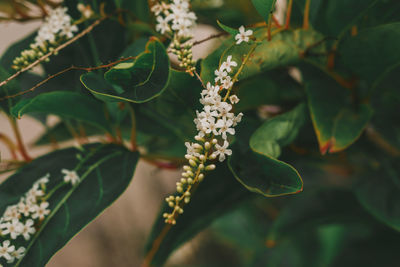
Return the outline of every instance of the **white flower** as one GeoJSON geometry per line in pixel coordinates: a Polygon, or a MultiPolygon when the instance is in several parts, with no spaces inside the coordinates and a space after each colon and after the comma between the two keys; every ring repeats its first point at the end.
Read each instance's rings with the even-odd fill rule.
{"type": "Polygon", "coordinates": [[[239,98],[235,95],[231,95],[229,98],[230,102],[233,104],[237,104],[239,102],[239,98]]]}
{"type": "Polygon", "coordinates": [[[35,183],[35,184],[44,185],[48,183],[49,181],[50,174],[48,172],[46,175],[41,178],[38,179],[35,183]]]}
{"type": "Polygon", "coordinates": [[[218,135],[217,127],[215,122],[215,118],[210,118],[212,119],[204,120],[202,123],[203,126],[205,130],[203,131],[207,134],[213,133],[214,135],[218,135]]]}
{"type": "Polygon", "coordinates": [[[15,246],[10,246],[10,242],[9,240],[5,240],[0,247],[0,258],[4,258],[8,261],[12,260],[13,257],[12,257],[10,253],[14,252],[15,248],[15,246]]]}
{"type": "Polygon", "coordinates": [[[18,209],[19,213],[25,216],[26,217],[28,217],[30,213],[32,213],[34,211],[32,203],[26,203],[24,198],[21,198],[20,202],[18,204],[18,209]]]}
{"type": "Polygon", "coordinates": [[[242,120],[243,114],[243,113],[239,113],[234,119],[233,121],[233,125],[231,126],[235,126],[242,120]]]}
{"type": "Polygon", "coordinates": [[[50,210],[46,208],[50,205],[49,204],[48,202],[43,202],[39,205],[35,205],[34,209],[34,213],[32,214],[32,218],[35,219],[39,218],[39,220],[43,220],[47,214],[48,215],[50,212],[50,210]]]}
{"type": "Polygon", "coordinates": [[[77,6],[77,8],[85,18],[90,18],[93,14],[93,12],[90,6],[90,5],[85,6],[84,4],[80,3],[77,6]]]}
{"type": "Polygon", "coordinates": [[[190,155],[197,157],[200,156],[200,155],[197,150],[194,146],[194,143],[185,142],[185,146],[187,147],[187,154],[190,155]]]}
{"type": "Polygon", "coordinates": [[[14,259],[19,259],[23,257],[25,253],[26,249],[23,247],[19,247],[18,250],[13,250],[15,251],[10,252],[11,259],[6,262],[8,263],[12,263],[16,260],[14,259]]]}
{"type": "Polygon", "coordinates": [[[151,11],[157,16],[163,11],[163,7],[159,4],[158,3],[156,4],[151,7],[151,11]]]}
{"type": "Polygon", "coordinates": [[[227,77],[227,72],[225,71],[221,68],[219,70],[215,70],[215,82],[221,81],[227,77]]]}
{"type": "Polygon", "coordinates": [[[228,73],[232,71],[232,68],[230,67],[236,67],[237,65],[238,64],[234,61],[232,61],[232,55],[230,55],[228,56],[226,61],[222,63],[220,69],[222,70],[226,70],[228,73]]]}
{"type": "Polygon", "coordinates": [[[64,175],[64,182],[68,183],[72,183],[70,184],[74,185],[80,181],[80,179],[76,171],[71,171],[66,169],[62,169],[61,171],[64,175]]]}
{"type": "Polygon", "coordinates": [[[20,218],[20,214],[18,210],[18,206],[16,205],[11,205],[10,207],[9,205],[3,215],[3,220],[6,221],[12,221],[14,219],[18,219],[20,218]]]}
{"type": "Polygon", "coordinates": [[[222,162],[225,160],[225,155],[230,155],[232,154],[232,150],[228,149],[229,144],[225,139],[224,142],[223,146],[221,146],[218,144],[215,145],[216,151],[214,152],[213,153],[216,158],[219,154],[219,161],[222,162]]]}
{"type": "Polygon", "coordinates": [[[233,81],[232,81],[230,76],[228,76],[223,80],[221,80],[221,84],[224,89],[228,89],[232,87],[233,85],[233,81]]]}
{"type": "Polygon", "coordinates": [[[30,239],[30,235],[33,235],[36,231],[34,227],[34,221],[32,219],[28,219],[24,225],[22,226],[21,233],[26,241],[30,239]]]}
{"type": "Polygon", "coordinates": [[[23,225],[18,219],[14,219],[10,222],[5,223],[0,226],[1,229],[5,229],[1,232],[1,235],[10,235],[11,239],[16,239],[21,233],[23,225]]]}
{"type": "Polygon", "coordinates": [[[216,124],[216,127],[219,128],[218,134],[221,135],[223,139],[226,139],[227,137],[226,133],[233,135],[235,134],[235,129],[230,127],[234,126],[233,125],[233,121],[232,119],[228,119],[225,117],[223,118],[218,120],[216,124]]]}
{"type": "Polygon", "coordinates": [[[242,42],[247,42],[249,41],[249,37],[254,33],[252,32],[254,31],[250,30],[245,31],[245,27],[243,25],[239,27],[239,32],[235,37],[236,41],[237,40],[236,44],[240,44],[242,42]]]}
{"type": "Polygon", "coordinates": [[[162,34],[164,34],[166,32],[170,32],[171,30],[168,21],[170,20],[164,18],[160,16],[157,17],[157,21],[156,30],[158,31],[162,34]]]}
{"type": "Polygon", "coordinates": [[[39,189],[39,184],[37,184],[35,183],[31,189],[26,193],[26,198],[28,203],[29,202],[36,203],[38,197],[44,196],[44,191],[41,189],[39,189]]]}

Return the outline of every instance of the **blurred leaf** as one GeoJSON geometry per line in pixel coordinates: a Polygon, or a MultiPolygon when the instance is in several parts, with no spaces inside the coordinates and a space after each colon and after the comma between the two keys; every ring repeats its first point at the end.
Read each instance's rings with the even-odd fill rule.
{"type": "MultiPolygon", "coordinates": [[[[363,14],[369,10],[374,8],[377,3],[382,1],[376,0],[337,0],[333,1],[327,0],[312,0],[310,2],[309,19],[312,26],[320,32],[328,36],[335,37],[339,36],[342,33],[349,30],[353,26],[357,24],[363,18],[363,14]]],[[[293,2],[296,9],[295,12],[299,12],[303,15],[306,0],[297,0],[293,2]]]]}
{"type": "Polygon", "coordinates": [[[399,66],[400,62],[400,56],[397,52],[397,50],[400,45],[400,22],[387,24],[371,28],[368,28],[361,31],[355,36],[349,37],[340,44],[339,50],[341,53],[341,59],[347,68],[371,84],[378,82],[395,67],[399,66]]]}
{"type": "Polygon", "coordinates": [[[86,122],[102,129],[108,132],[112,132],[112,131],[105,117],[105,113],[103,103],[94,99],[89,96],[85,96],[79,93],[63,91],[55,91],[57,92],[43,93],[31,99],[23,99],[14,106],[11,111],[14,116],[18,118],[27,113],[37,113],[52,114],[67,118],[70,118],[86,122]]]}
{"type": "Polygon", "coordinates": [[[238,112],[256,108],[262,105],[281,105],[298,103],[304,96],[304,91],[300,84],[293,79],[287,72],[286,70],[272,70],[255,76],[238,83],[237,88],[237,96],[241,99],[239,103],[235,105],[235,110],[238,112]]]}
{"type": "MultiPolygon", "coordinates": [[[[69,140],[74,138],[69,131],[67,126],[66,126],[65,122],[60,122],[55,125],[55,126],[47,128],[45,132],[34,141],[32,145],[37,146],[47,145],[51,143],[57,142],[61,142],[69,140]]],[[[86,123],[82,123],[82,121],[78,127],[77,125],[77,129],[80,125],[84,131],[84,132],[87,137],[95,135],[103,134],[104,132],[97,127],[96,126],[92,126],[92,124],[86,123]]]]}
{"type": "MultiPolygon", "coordinates": [[[[199,232],[209,225],[214,220],[225,213],[245,199],[249,197],[249,193],[233,179],[226,165],[220,163],[215,170],[206,175],[204,180],[193,195],[190,202],[184,207],[185,211],[177,220],[177,224],[170,229],[161,243],[159,248],[152,261],[152,266],[162,266],[172,251],[191,239],[199,232]]],[[[146,247],[147,253],[151,248],[153,243],[157,238],[162,230],[166,225],[162,214],[171,210],[167,205],[163,205],[154,225],[146,247]]]]}
{"type": "Polygon", "coordinates": [[[256,9],[258,13],[262,16],[264,20],[268,23],[268,19],[269,17],[274,11],[276,3],[276,0],[252,0],[252,2],[256,9]]]}
{"type": "MultiPolygon", "coordinates": [[[[20,87],[18,81],[14,79],[9,82],[5,85],[0,87],[0,98],[16,94],[20,91],[20,87]]],[[[5,113],[10,114],[11,110],[12,107],[19,98],[17,97],[15,98],[10,98],[2,100],[0,100],[0,109],[4,111],[5,113]]],[[[1,65],[0,68],[0,81],[7,79],[10,75],[1,65]]]]}
{"type": "Polygon", "coordinates": [[[25,256],[18,261],[15,266],[44,266],[55,253],[61,248],[84,227],[120,196],[130,183],[139,156],[137,152],[131,152],[119,146],[113,145],[88,145],[79,150],[75,148],[62,149],[39,158],[26,165],[15,174],[8,178],[0,187],[0,209],[3,213],[7,205],[17,204],[20,199],[32,186],[34,182],[48,173],[50,174],[50,182],[47,184],[48,188],[53,188],[63,181],[63,175],[60,170],[64,168],[71,170],[76,169],[81,178],[80,183],[73,187],[68,183],[57,190],[57,194],[53,194],[49,200],[51,213],[47,216],[34,236],[28,241],[18,240],[14,241],[27,248],[25,256]],[[78,154],[82,157],[81,161],[76,158],[78,154]]]}
{"type": "Polygon", "coordinates": [[[81,76],[81,81],[86,88],[94,95],[99,98],[106,101],[122,101],[138,103],[146,102],[160,95],[166,89],[169,78],[169,59],[164,47],[157,39],[152,39],[147,44],[146,51],[139,55],[134,62],[124,62],[115,66],[104,74],[105,79],[98,75],[93,73],[86,73],[81,76]]]}
{"type": "Polygon", "coordinates": [[[397,231],[400,231],[400,205],[397,204],[400,202],[400,170],[398,162],[398,158],[391,160],[386,159],[386,158],[382,156],[376,159],[370,166],[366,165],[363,166],[364,170],[360,176],[359,182],[354,188],[356,196],[365,209],[373,215],[379,220],[383,222],[397,231]]]}
{"type": "Polygon", "coordinates": [[[281,147],[288,145],[296,138],[300,129],[303,125],[306,118],[306,105],[302,103],[297,106],[297,107],[290,111],[266,121],[252,134],[249,144],[252,150],[263,155],[274,158],[278,158],[281,153],[281,147]]]}
{"type": "Polygon", "coordinates": [[[237,126],[237,130],[235,142],[232,147],[233,154],[228,158],[228,165],[237,180],[250,191],[261,194],[264,196],[269,197],[279,196],[298,193],[302,191],[303,187],[303,182],[298,172],[293,167],[288,164],[270,156],[270,155],[254,151],[250,149],[249,144],[250,135],[254,129],[250,122],[249,124],[246,119],[237,126]]]}
{"type": "Polygon", "coordinates": [[[310,113],[318,140],[320,148],[321,154],[338,152],[345,149],[358,139],[370,119],[372,115],[372,110],[369,104],[363,103],[350,103],[355,100],[352,97],[352,90],[357,90],[356,88],[348,89],[341,86],[331,77],[314,67],[308,69],[303,68],[304,82],[308,98],[308,102],[310,113]]]}

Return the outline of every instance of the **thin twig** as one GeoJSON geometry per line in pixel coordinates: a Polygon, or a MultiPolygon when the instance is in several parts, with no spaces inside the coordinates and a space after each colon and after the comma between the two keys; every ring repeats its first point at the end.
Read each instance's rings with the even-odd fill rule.
{"type": "Polygon", "coordinates": [[[26,67],[15,73],[5,80],[1,82],[0,83],[0,87],[4,86],[6,84],[17,77],[24,72],[28,71],[54,54],[55,54],[64,48],[68,46],[84,36],[90,32],[98,25],[104,20],[109,17],[102,17],[94,22],[84,30],[71,39],[56,48],[52,51],[49,52],[38,59],[26,67]]]}
{"type": "Polygon", "coordinates": [[[212,39],[221,37],[225,35],[229,35],[227,34],[229,33],[223,32],[220,33],[211,35],[208,37],[204,39],[193,42],[193,46],[198,45],[202,43],[212,39]]]}
{"type": "Polygon", "coordinates": [[[21,154],[25,161],[30,162],[32,159],[28,154],[26,150],[25,146],[22,140],[21,134],[17,123],[14,118],[8,117],[17,142],[18,147],[21,154]]]}
{"type": "Polygon", "coordinates": [[[207,89],[206,88],[206,87],[203,82],[203,81],[200,76],[195,69],[194,73],[197,78],[201,83],[203,88],[207,89]]]}
{"type": "Polygon", "coordinates": [[[310,0],[306,0],[306,2],[304,12],[303,25],[303,29],[308,29],[309,27],[309,20],[310,4],[310,0]]]}
{"type": "Polygon", "coordinates": [[[291,16],[292,8],[293,4],[293,0],[289,0],[289,2],[287,8],[286,18],[285,29],[289,29],[291,16]]]}
{"type": "Polygon", "coordinates": [[[19,92],[13,95],[3,96],[5,97],[0,98],[0,102],[1,101],[19,96],[33,91],[50,80],[54,78],[71,70],[81,70],[90,72],[98,69],[107,68],[111,67],[119,63],[137,58],[133,56],[131,57],[122,58],[116,61],[103,65],[92,67],[85,67],[71,66],[54,74],[49,76],[29,89],[19,92]]]}

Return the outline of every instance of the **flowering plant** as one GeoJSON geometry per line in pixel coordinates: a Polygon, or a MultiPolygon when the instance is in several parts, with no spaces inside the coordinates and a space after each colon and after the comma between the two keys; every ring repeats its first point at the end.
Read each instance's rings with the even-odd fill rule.
{"type": "MultiPolygon", "coordinates": [[[[182,169],[181,175],[172,182],[177,188],[167,196],[159,196],[160,202],[164,200],[145,247],[142,267],[162,266],[172,252],[208,226],[218,245],[229,243],[230,257],[198,261],[193,266],[268,266],[357,266],[365,263],[365,254],[386,266],[397,263],[395,249],[400,240],[399,183],[400,127],[397,109],[400,103],[397,48],[400,44],[400,18],[396,11],[400,6],[397,0],[378,1],[262,0],[242,1],[148,0],[58,1],[11,1],[12,5],[0,3],[0,20],[25,21],[41,19],[42,23],[37,31],[10,46],[0,58],[0,108],[8,119],[15,135],[15,141],[0,130],[0,142],[9,150],[10,158],[1,158],[0,173],[7,173],[7,179],[0,184],[0,266],[44,266],[56,252],[119,197],[130,184],[139,158],[160,168],[182,169]],[[29,115],[44,124],[46,131],[34,144],[52,146],[54,151],[34,158],[21,137],[17,119],[29,115]],[[215,47],[199,58],[193,54],[200,44],[212,41],[215,47]],[[210,25],[220,31],[198,39],[198,25],[210,25]],[[57,124],[51,126],[46,122],[50,114],[58,116],[57,124]],[[76,145],[68,148],[62,141],[74,140],[76,145]],[[361,241],[367,243],[366,247],[354,248],[361,241]]],[[[203,248],[207,255],[213,255],[212,248],[203,248]]]]}

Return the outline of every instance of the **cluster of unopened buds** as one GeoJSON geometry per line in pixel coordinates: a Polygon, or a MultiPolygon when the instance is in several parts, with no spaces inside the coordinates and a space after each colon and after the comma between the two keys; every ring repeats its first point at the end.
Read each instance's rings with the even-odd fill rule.
{"type": "Polygon", "coordinates": [[[221,163],[226,159],[226,155],[231,155],[232,151],[228,149],[229,145],[228,135],[234,135],[235,131],[234,127],[240,122],[243,115],[242,112],[235,116],[232,110],[232,105],[239,102],[238,96],[230,94],[234,81],[230,75],[235,67],[237,67],[237,62],[232,60],[232,56],[228,56],[227,58],[215,72],[215,84],[208,83],[206,87],[201,93],[200,103],[204,106],[201,112],[197,111],[197,116],[194,121],[197,127],[198,133],[195,137],[196,142],[192,143],[186,142],[187,152],[185,156],[189,164],[184,166],[181,180],[177,184],[177,191],[179,195],[166,197],[166,201],[173,210],[171,213],[164,213],[165,222],[171,224],[175,224],[177,215],[183,213],[183,205],[190,202],[192,189],[200,183],[204,178],[206,171],[214,170],[217,166],[212,162],[218,159],[221,163]]]}
{"type": "MultiPolygon", "coordinates": [[[[25,245],[38,230],[41,224],[50,213],[49,204],[46,200],[51,196],[52,191],[48,192],[47,184],[51,175],[47,174],[36,181],[30,189],[26,192],[24,197],[21,197],[18,203],[8,206],[0,219],[0,266],[3,266],[1,262],[3,258],[7,264],[11,264],[25,255],[26,250],[25,245]]],[[[64,175],[63,178],[64,184],[71,183],[69,184],[75,185],[80,179],[76,172],[64,169],[60,171],[64,175]]]]}
{"type": "MultiPolygon", "coordinates": [[[[59,7],[49,11],[47,16],[41,26],[35,39],[35,42],[31,44],[29,49],[22,51],[20,56],[14,59],[12,67],[16,70],[23,69],[49,52],[53,51],[55,48],[74,36],[74,32],[78,31],[78,27],[72,23],[72,19],[67,13],[67,7],[59,7]]],[[[47,57],[46,61],[50,60],[47,57]]]]}
{"type": "Polygon", "coordinates": [[[180,63],[180,67],[185,68],[187,72],[192,73],[195,69],[195,60],[193,60],[192,49],[192,44],[190,41],[193,37],[192,31],[197,19],[195,13],[190,11],[189,7],[190,5],[189,0],[167,0],[165,1],[157,2],[152,6],[151,11],[155,14],[157,23],[156,30],[162,34],[165,34],[171,38],[170,51],[177,56],[180,63]]]}

